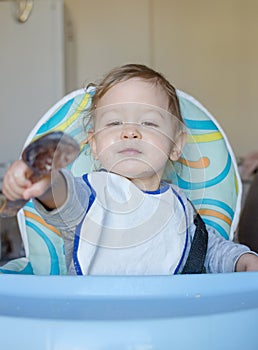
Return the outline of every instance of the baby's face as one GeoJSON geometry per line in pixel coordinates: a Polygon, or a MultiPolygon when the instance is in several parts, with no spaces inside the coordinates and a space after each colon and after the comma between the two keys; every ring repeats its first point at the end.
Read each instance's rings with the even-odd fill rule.
{"type": "Polygon", "coordinates": [[[138,179],[138,183],[142,182],[144,188],[151,190],[149,184],[157,188],[165,168],[168,159],[175,160],[179,157],[180,152],[177,152],[177,143],[181,141],[178,136],[178,119],[167,111],[168,107],[168,98],[163,90],[158,86],[137,78],[119,83],[110,89],[100,100],[96,109],[94,124],[94,133],[90,143],[93,156],[100,161],[101,165],[107,170],[126,177],[132,180],[138,179]]]}

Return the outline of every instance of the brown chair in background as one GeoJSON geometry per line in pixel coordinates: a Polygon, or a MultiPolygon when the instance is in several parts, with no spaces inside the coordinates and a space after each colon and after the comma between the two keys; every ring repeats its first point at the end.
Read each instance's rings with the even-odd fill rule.
{"type": "Polygon", "coordinates": [[[239,242],[248,246],[254,251],[258,253],[258,172],[256,172],[253,179],[251,183],[245,200],[240,218],[238,232],[238,240],[239,242]]]}

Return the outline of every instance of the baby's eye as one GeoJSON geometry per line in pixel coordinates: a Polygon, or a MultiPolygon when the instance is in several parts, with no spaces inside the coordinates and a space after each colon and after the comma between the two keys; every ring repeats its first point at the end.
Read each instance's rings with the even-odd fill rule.
{"type": "Polygon", "coordinates": [[[107,127],[112,126],[117,126],[122,125],[122,122],[117,120],[113,121],[111,121],[106,124],[107,127]]]}
{"type": "Polygon", "coordinates": [[[144,126],[155,127],[159,127],[159,125],[154,122],[150,121],[143,121],[142,124],[144,126]]]}

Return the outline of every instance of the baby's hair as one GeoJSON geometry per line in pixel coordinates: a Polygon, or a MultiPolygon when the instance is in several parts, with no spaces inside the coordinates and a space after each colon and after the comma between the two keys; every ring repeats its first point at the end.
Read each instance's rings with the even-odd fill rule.
{"type": "Polygon", "coordinates": [[[91,84],[89,85],[95,87],[95,93],[92,99],[92,103],[90,108],[87,113],[89,117],[92,116],[95,109],[99,101],[107,92],[110,89],[117,84],[134,78],[139,78],[143,80],[151,82],[162,88],[166,94],[168,98],[168,112],[177,117],[182,124],[184,124],[180,109],[179,101],[175,89],[163,75],[148,67],[144,65],[140,64],[126,64],[115,68],[110,71],[99,84],[91,84]]]}

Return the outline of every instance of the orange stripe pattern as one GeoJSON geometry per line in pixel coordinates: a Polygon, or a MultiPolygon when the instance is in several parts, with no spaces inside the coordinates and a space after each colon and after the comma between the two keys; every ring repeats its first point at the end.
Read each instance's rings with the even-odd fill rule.
{"type": "Polygon", "coordinates": [[[61,236],[60,232],[54,227],[53,226],[48,224],[39,216],[29,211],[25,210],[24,209],[24,214],[26,218],[28,218],[32,219],[46,227],[50,230],[52,231],[59,236],[61,236]]]}
{"type": "Polygon", "coordinates": [[[211,216],[215,217],[222,220],[227,223],[227,224],[231,226],[232,222],[232,220],[227,216],[215,210],[207,209],[199,209],[198,211],[200,215],[211,216]]]}

